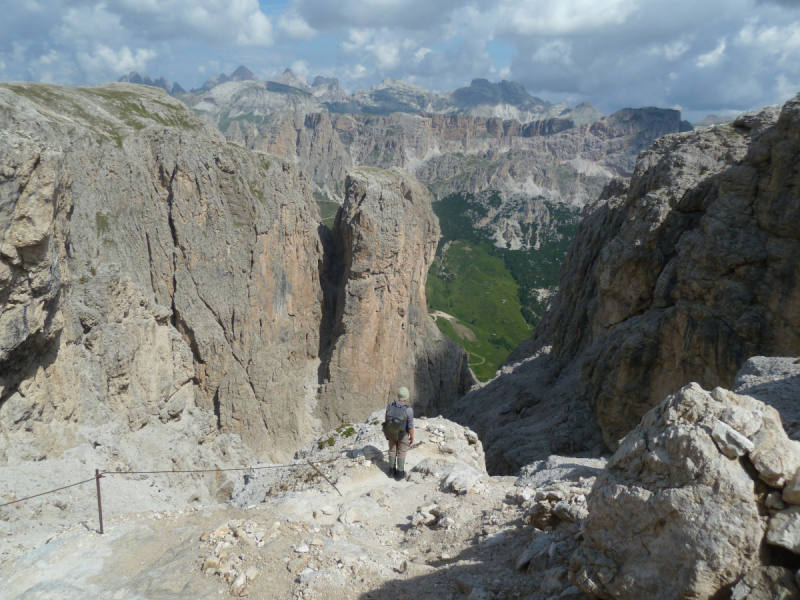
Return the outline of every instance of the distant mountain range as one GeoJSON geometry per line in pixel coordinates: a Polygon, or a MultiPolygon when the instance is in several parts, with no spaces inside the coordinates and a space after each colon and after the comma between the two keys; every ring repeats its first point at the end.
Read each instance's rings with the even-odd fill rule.
{"type": "Polygon", "coordinates": [[[147,73],[143,77],[135,71],[131,71],[128,75],[124,75],[119,78],[118,82],[122,82],[146,85],[163,89],[172,95],[182,93],[186,93],[185,89],[177,82],[170,84],[168,80],[163,76],[153,81],[147,73]]]}
{"type": "Polygon", "coordinates": [[[521,84],[504,80],[496,84],[484,79],[474,79],[469,86],[439,95],[422,87],[389,77],[366,90],[356,90],[350,95],[340,88],[338,79],[317,76],[311,84],[288,68],[280,75],[262,83],[246,66],[240,66],[229,76],[224,73],[212,76],[199,88],[193,88],[188,93],[177,83],[171,85],[164,76],[153,81],[147,74],[143,77],[134,71],[118,80],[163,88],[178,97],[188,105],[212,114],[216,111],[197,106],[205,101],[217,105],[219,99],[234,99],[237,95],[252,96],[250,84],[259,83],[261,90],[267,92],[263,108],[270,112],[279,105],[295,105],[299,102],[309,112],[387,115],[397,112],[411,113],[464,114],[489,118],[513,119],[523,124],[550,118],[569,120],[576,126],[593,123],[602,117],[604,113],[587,103],[572,107],[562,103],[554,104],[529,94],[521,84]],[[247,84],[221,90],[215,94],[207,95],[221,86],[234,83],[247,84]],[[296,96],[279,103],[273,94],[296,96]],[[297,90],[306,94],[297,95],[297,90]]]}

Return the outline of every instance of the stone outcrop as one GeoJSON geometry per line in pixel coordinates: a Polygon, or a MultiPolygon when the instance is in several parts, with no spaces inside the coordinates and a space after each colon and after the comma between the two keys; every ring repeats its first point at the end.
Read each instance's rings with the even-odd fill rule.
{"type": "Polygon", "coordinates": [[[612,180],[598,200],[586,206],[581,224],[561,271],[559,287],[532,339],[513,352],[502,376],[465,398],[463,422],[482,431],[499,431],[484,439],[489,467],[513,470],[552,451],[579,452],[597,449],[598,423],[605,443],[612,451],[648,410],[692,380],[707,388],[733,386],[736,372],[751,355],[790,356],[800,354],[800,288],[795,277],[800,259],[800,237],[795,165],[799,151],[800,97],[783,105],[741,115],[731,124],[694,132],[662,137],[640,156],[631,180],[612,180]],[[549,441],[522,432],[549,430],[549,441]]]}
{"type": "Polygon", "coordinates": [[[425,412],[439,412],[450,407],[453,399],[463,395],[475,381],[467,365],[467,354],[464,349],[442,334],[427,314],[425,291],[428,270],[433,260],[440,235],[438,220],[432,210],[427,192],[417,181],[400,169],[390,171],[362,168],[350,172],[346,178],[344,205],[337,215],[330,242],[335,257],[326,273],[330,288],[325,308],[331,313],[329,330],[323,332],[322,381],[319,397],[321,410],[330,411],[329,423],[344,422],[385,405],[402,385],[409,388],[413,403],[425,412]]]}
{"type": "MultiPolygon", "coordinates": [[[[387,401],[390,386],[407,385],[415,390],[420,409],[445,407],[470,385],[464,352],[427,323],[424,282],[439,232],[426,192],[409,177],[377,173],[354,181],[352,199],[336,240],[322,227],[309,176],[284,160],[226,143],[217,130],[157,88],[123,84],[76,88],[29,84],[0,84],[0,412],[0,464],[58,458],[67,450],[114,430],[120,440],[141,431],[161,431],[166,424],[199,422],[190,444],[210,444],[221,435],[242,450],[215,455],[222,463],[253,453],[276,461],[343,417],[361,418],[387,401]],[[385,364],[361,348],[386,351],[385,364]],[[353,299],[363,291],[366,302],[353,299]]],[[[156,444],[128,454],[130,463],[168,455],[156,444]]],[[[110,457],[121,451],[116,442],[103,447],[110,457]]]]}
{"type": "Polygon", "coordinates": [[[571,580],[586,592],[608,599],[661,598],[711,598],[734,586],[733,598],[796,597],[798,588],[784,565],[780,547],[800,554],[799,498],[787,494],[800,466],[800,442],[790,440],[784,431],[778,410],[753,398],[716,387],[710,394],[693,382],[645,414],[639,426],[627,435],[592,488],[584,528],[584,542],[570,560],[571,580]],[[747,447],[740,452],[731,452],[730,437],[743,441],[747,447]]]}

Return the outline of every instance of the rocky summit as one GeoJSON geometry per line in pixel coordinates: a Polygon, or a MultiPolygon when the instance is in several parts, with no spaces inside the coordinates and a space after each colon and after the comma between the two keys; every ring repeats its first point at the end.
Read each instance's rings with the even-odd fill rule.
{"type": "MultiPolygon", "coordinates": [[[[481,114],[447,114],[421,88],[388,79],[362,99],[386,102],[386,90],[428,112],[369,116],[308,111],[326,94],[339,94],[337,81],[317,78],[312,87],[290,72],[266,83],[239,69],[233,81],[209,86],[193,111],[159,87],[122,83],[72,88],[30,83],[0,83],[0,529],[0,595],[17,600],[40,598],[214,598],[631,599],[800,599],[800,358],[800,218],[796,166],[800,145],[800,96],[781,106],[742,114],[730,123],[689,132],[676,111],[631,108],[596,120],[585,105],[570,124],[557,114],[526,123],[481,114]],[[469,204],[484,221],[514,229],[508,206],[526,193],[583,206],[581,220],[537,327],[488,383],[476,383],[466,350],[441,333],[433,317],[459,324],[445,312],[428,313],[426,285],[446,223],[440,222],[431,203],[452,186],[478,195],[469,204]],[[414,439],[402,474],[390,473],[383,409],[406,386],[415,412],[414,439]],[[324,184],[339,201],[324,221],[317,202],[324,184]],[[488,193],[503,181],[504,198],[488,193]]],[[[491,100],[529,111],[557,110],[513,84],[480,81],[446,100],[477,109],[491,100]]],[[[530,232],[515,248],[539,246],[530,232]]],[[[448,273],[440,263],[436,276],[446,286],[448,273]]]]}

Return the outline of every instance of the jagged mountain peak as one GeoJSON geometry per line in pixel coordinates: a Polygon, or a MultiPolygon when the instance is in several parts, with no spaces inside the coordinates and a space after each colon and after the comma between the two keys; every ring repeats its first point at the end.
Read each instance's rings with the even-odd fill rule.
{"type": "Polygon", "coordinates": [[[304,91],[309,91],[311,87],[303,76],[296,75],[290,68],[286,68],[281,75],[270,79],[270,81],[300,89],[304,91]]]}
{"type": "Polygon", "coordinates": [[[185,91],[180,85],[176,83],[177,89],[174,88],[164,76],[159,77],[154,80],[148,75],[146,73],[143,77],[135,71],[131,71],[128,75],[121,76],[117,81],[123,83],[131,83],[156,87],[163,89],[170,94],[174,91],[185,91]]]}
{"type": "Polygon", "coordinates": [[[233,81],[246,81],[250,80],[257,81],[259,80],[257,76],[251,72],[248,68],[241,64],[232,74],[230,78],[233,81]]]}

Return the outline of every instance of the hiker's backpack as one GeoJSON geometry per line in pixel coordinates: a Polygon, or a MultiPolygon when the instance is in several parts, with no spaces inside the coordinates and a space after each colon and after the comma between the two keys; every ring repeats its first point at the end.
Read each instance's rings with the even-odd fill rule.
{"type": "Polygon", "coordinates": [[[383,431],[387,440],[401,440],[405,433],[406,413],[405,407],[393,402],[387,406],[385,418],[383,425],[383,431]]]}

